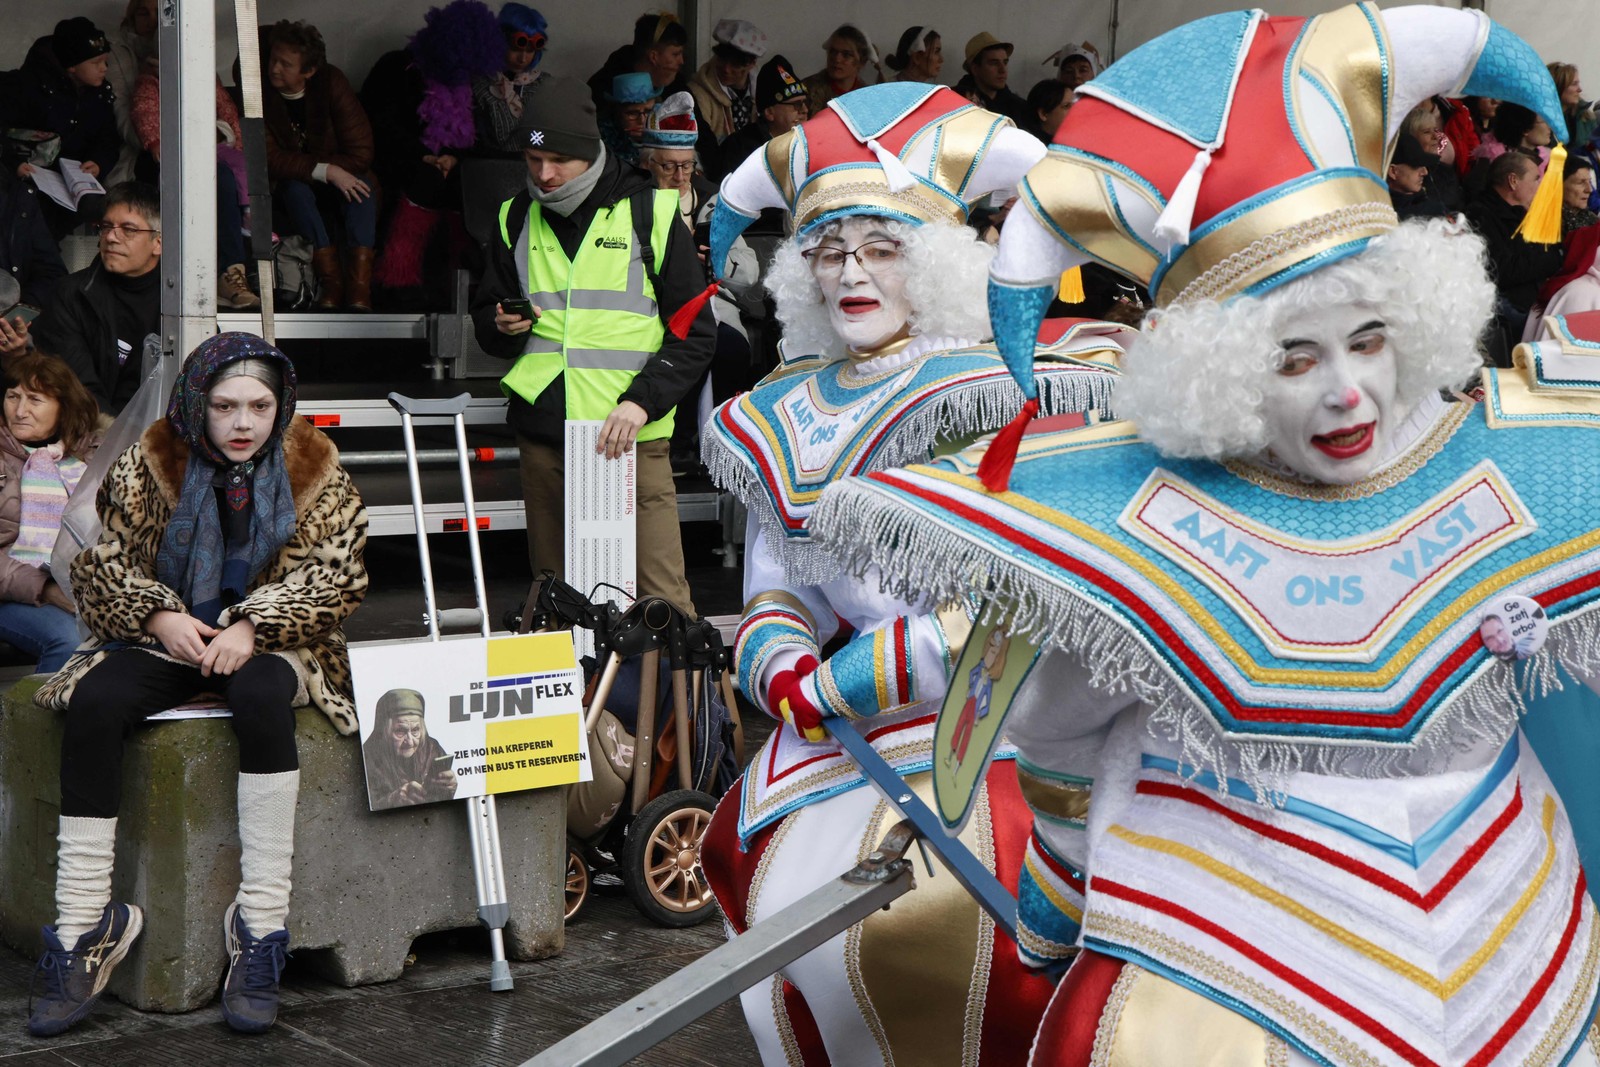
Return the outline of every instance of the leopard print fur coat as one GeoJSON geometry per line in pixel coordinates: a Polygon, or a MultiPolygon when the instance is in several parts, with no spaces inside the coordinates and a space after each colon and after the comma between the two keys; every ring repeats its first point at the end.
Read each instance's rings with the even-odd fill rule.
{"type": "MultiPolygon", "coordinates": [[[[256,654],[285,653],[293,659],[311,703],[326,714],[340,734],[353,734],[357,728],[346,643],[340,626],[362,601],[369,581],[364,563],[367,520],[365,508],[330,439],[298,417],[284,434],[284,458],[298,519],[295,534],[257,578],[245,599],[225,610],[218,620],[221,627],[248,616],[256,626],[256,654]]],[[[78,680],[107,655],[106,641],[161,647],[142,627],[155,610],[187,611],[177,593],[156,580],[156,560],[163,534],[178,500],[189,456],[188,447],[164,418],[152,424],[137,443],[116,460],[99,490],[97,506],[104,528],[97,542],[77,556],[71,571],[78,608],[95,641],[80,649],[38,692],[35,701],[43,707],[65,710],[78,680]]]]}

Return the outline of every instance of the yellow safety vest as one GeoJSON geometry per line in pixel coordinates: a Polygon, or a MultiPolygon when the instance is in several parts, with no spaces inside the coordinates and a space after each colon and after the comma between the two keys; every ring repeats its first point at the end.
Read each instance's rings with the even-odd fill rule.
{"type": "MultiPolygon", "coordinates": [[[[517,242],[513,256],[532,303],[543,311],[530,332],[524,352],[500,383],[502,391],[533,403],[558,375],[563,375],[568,420],[604,420],[634,378],[660,349],[666,334],[653,289],[636,243],[631,202],[626,198],[595,214],[574,263],[543,219],[540,204],[531,201],[522,240],[517,242]]],[[[654,190],[651,239],[657,266],[664,262],[670,226],[678,224],[679,200],[676,190],[654,190]]],[[[638,441],[669,438],[673,428],[673,410],[640,429],[638,441]]],[[[499,212],[500,232],[507,247],[513,246],[507,220],[514,198],[503,203],[499,212]]]]}

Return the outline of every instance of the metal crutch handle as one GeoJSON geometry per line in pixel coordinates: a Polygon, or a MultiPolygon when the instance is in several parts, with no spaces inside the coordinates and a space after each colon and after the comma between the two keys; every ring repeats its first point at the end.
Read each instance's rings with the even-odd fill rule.
{"type": "Polygon", "coordinates": [[[471,393],[465,392],[451,398],[437,399],[408,397],[396,392],[390,392],[387,397],[388,402],[399,412],[417,417],[450,417],[464,413],[472,398],[471,393]]]}

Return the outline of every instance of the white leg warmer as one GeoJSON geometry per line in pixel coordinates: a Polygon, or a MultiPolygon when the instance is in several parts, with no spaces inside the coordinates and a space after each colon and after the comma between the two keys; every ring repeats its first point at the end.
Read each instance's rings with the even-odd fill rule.
{"type": "Polygon", "coordinates": [[[294,827],[300,772],[296,770],[272,774],[239,774],[238,809],[241,846],[241,883],[236,899],[245,922],[252,936],[263,937],[286,926],[290,893],[294,827]]]}
{"type": "Polygon", "coordinates": [[[79,938],[99,922],[105,908],[110,902],[117,818],[71,817],[62,816],[59,820],[58,872],[56,882],[57,936],[64,948],[73,949],[79,938]]]}

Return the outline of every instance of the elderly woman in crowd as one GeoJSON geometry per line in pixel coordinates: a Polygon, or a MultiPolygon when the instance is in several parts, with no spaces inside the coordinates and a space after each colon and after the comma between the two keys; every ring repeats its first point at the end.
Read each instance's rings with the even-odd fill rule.
{"type": "Polygon", "coordinates": [[[102,439],[98,405],[64,361],[34,353],[7,362],[8,385],[4,397],[4,422],[0,429],[0,637],[38,659],[36,671],[54,674],[78,646],[79,637],[73,602],[53,579],[48,568],[66,504],[102,439]]]}
{"type": "Polygon", "coordinates": [[[229,966],[222,994],[222,1018],[237,1031],[258,1032],[272,1026],[278,1009],[278,978],[288,946],[287,920],[299,776],[294,708],[308,703],[323,711],[342,734],[357,728],[342,624],[365,595],[366,511],[330,440],[295,414],[295,368],[279,350],[251,334],[226,333],[206,339],[190,356],[166,412],[112,467],[100,492],[102,534],[73,564],[73,589],[93,639],[35,697],[40,705],[64,711],[56,923],[43,929],[43,993],[34,999],[28,1029],[37,1036],[60,1034],[85,1016],[143,927],[142,909],[110,898],[125,736],[147,717],[208,690],[224,696],[239,743],[238,812],[241,848],[239,892],[222,919],[229,966]]]}

